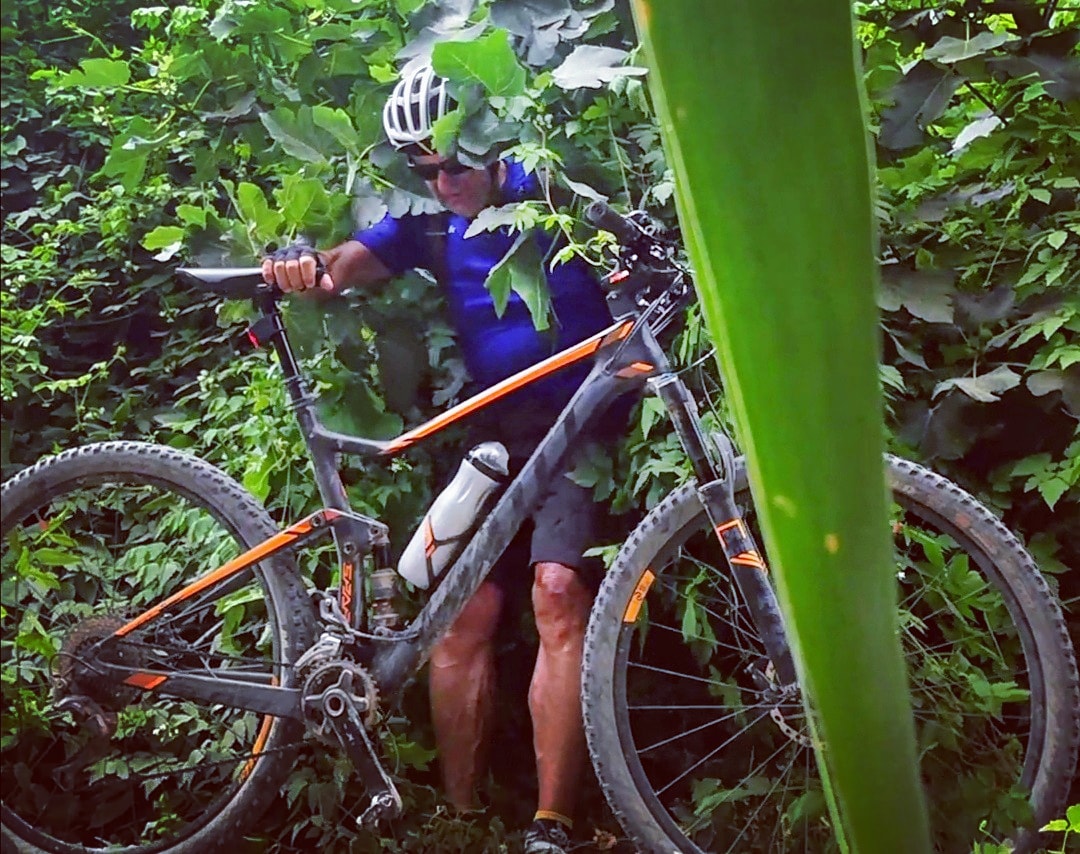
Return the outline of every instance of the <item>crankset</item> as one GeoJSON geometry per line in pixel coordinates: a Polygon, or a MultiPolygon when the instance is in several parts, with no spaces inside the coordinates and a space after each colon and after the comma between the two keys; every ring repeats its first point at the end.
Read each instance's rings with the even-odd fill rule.
{"type": "Polygon", "coordinates": [[[393,782],[380,763],[376,745],[372,741],[368,729],[377,721],[378,693],[376,684],[364,667],[350,659],[333,657],[340,647],[328,642],[315,648],[300,669],[304,678],[303,701],[304,715],[310,732],[321,740],[336,741],[348,756],[370,796],[369,803],[357,820],[362,828],[373,830],[381,823],[400,816],[403,807],[402,800],[393,782]]]}

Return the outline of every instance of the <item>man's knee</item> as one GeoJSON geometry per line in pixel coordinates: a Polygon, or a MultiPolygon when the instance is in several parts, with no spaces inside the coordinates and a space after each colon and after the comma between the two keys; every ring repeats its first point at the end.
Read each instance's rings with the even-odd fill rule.
{"type": "Polygon", "coordinates": [[[592,592],[576,570],[558,563],[542,562],[536,564],[532,592],[532,602],[538,630],[542,641],[560,643],[570,638],[581,636],[584,632],[592,599],[592,592]]]}
{"type": "Polygon", "coordinates": [[[503,594],[499,587],[490,583],[484,583],[465,606],[455,622],[434,648],[432,654],[432,663],[437,666],[447,666],[467,661],[490,646],[497,630],[503,602],[503,594]]]}

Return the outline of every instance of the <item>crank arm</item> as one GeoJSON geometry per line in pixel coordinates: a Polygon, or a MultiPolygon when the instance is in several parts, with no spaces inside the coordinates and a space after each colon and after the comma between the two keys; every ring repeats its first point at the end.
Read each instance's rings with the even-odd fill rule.
{"type": "Polygon", "coordinates": [[[336,687],[327,690],[323,696],[323,711],[371,797],[370,803],[356,821],[362,828],[375,829],[381,822],[393,819],[401,814],[403,807],[402,800],[393,782],[382,767],[353,698],[344,690],[336,687]]]}

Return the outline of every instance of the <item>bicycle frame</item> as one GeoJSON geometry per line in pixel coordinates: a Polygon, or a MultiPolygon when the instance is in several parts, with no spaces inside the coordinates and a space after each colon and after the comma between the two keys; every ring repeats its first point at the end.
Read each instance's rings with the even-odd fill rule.
{"type": "MultiPolygon", "coordinates": [[[[526,518],[531,515],[553,480],[565,471],[575,442],[618,396],[648,384],[663,400],[691,464],[718,537],[783,682],[794,681],[794,669],[764,565],[735,508],[729,464],[718,465],[703,433],[694,400],[671,366],[644,313],[616,292],[611,297],[613,324],[584,341],[493,386],[422,425],[386,442],[331,431],[321,424],[290,345],[275,294],[263,290],[254,298],[263,315],[252,328],[266,330],[255,343],[272,343],[312,462],[324,508],[216,569],[129,621],[113,635],[121,638],[180,603],[253,567],[256,563],[330,531],[334,536],[341,564],[337,605],[341,620],[370,646],[370,670],[384,696],[396,697],[430,655],[431,650],[479,588],[526,518]],[[338,454],[390,459],[451,424],[551,373],[591,357],[595,364],[541,442],[482,522],[412,623],[404,629],[367,633],[360,631],[365,611],[361,562],[373,552],[379,565],[388,565],[389,544],[385,525],[351,511],[336,462],[338,454]]],[[[157,671],[104,664],[115,678],[138,688],[280,716],[302,718],[300,688],[280,685],[271,675],[211,675],[203,671],[157,671]]],[[[226,274],[253,284],[257,270],[214,271],[214,282],[222,283],[226,274]]]]}

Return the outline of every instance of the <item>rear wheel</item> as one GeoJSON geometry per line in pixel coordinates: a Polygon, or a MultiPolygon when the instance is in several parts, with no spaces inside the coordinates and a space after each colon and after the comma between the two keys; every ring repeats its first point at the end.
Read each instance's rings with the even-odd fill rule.
{"type": "MultiPolygon", "coordinates": [[[[0,531],[2,537],[0,641],[3,687],[0,739],[3,842],[21,852],[208,852],[225,850],[274,798],[290,768],[301,727],[293,721],[165,696],[109,681],[89,661],[87,650],[140,612],[276,532],[267,514],[239,485],[208,464],[171,448],[117,441],[78,449],[38,463],[3,485],[0,531]]],[[[96,653],[105,659],[160,670],[185,669],[292,682],[292,663],[311,642],[311,610],[292,562],[275,557],[210,588],[96,653]]]]}
{"type": "MultiPolygon", "coordinates": [[[[605,794],[626,830],[644,851],[827,851],[836,850],[800,694],[780,689],[740,594],[729,573],[693,484],[688,484],[657,506],[624,546],[596,601],[586,637],[583,702],[590,751],[605,794]]],[[[949,481],[912,463],[890,458],[902,646],[909,667],[921,767],[937,850],[970,853],[973,841],[1012,838],[1023,851],[1038,842],[1031,830],[1063,813],[1080,737],[1080,700],[1076,664],[1058,604],[1026,551],[993,515],[949,481]]],[[[740,472],[739,504],[756,529],[744,473],[740,472]]]]}

